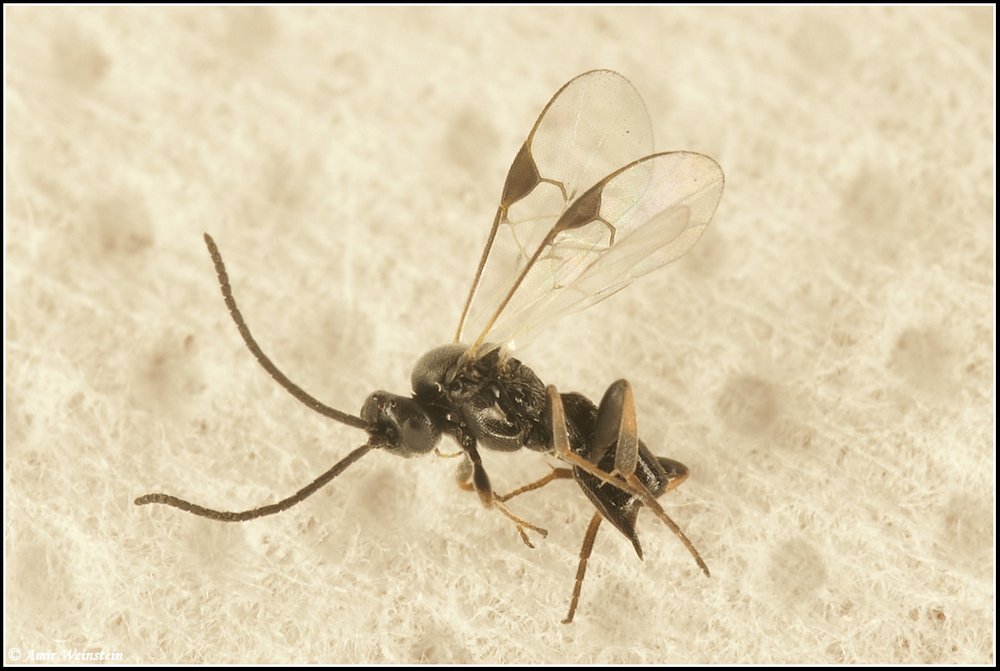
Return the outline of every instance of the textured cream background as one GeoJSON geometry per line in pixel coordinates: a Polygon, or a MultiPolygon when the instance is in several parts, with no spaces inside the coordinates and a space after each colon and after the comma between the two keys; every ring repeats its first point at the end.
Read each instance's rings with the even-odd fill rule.
{"type": "MultiPolygon", "coordinates": [[[[992,662],[995,620],[993,507],[995,494],[993,9],[559,9],[5,8],[5,654],[70,650],[121,651],[126,662],[992,662]],[[411,364],[423,351],[450,338],[510,160],[544,102],[568,78],[593,67],[612,67],[632,79],[647,101],[660,149],[693,149],[717,158],[728,183],[712,228],[690,256],[586,314],[562,322],[523,357],[544,380],[597,397],[619,375],[634,382],[645,441],[693,468],[692,479],[664,501],[714,570],[706,580],[670,532],[643,514],[644,563],[607,527],[600,533],[576,624],[561,626],[589,505],[575,485],[560,482],[516,502],[515,509],[552,531],[534,552],[522,546],[507,522],[452,485],[454,462],[370,455],[305,504],[277,517],[228,527],[166,508],[134,508],[134,496],[159,489],[227,509],[255,506],[294,492],[363,438],[310,412],[272,383],[246,352],[223,307],[200,233],[213,232],[228,262],[238,298],[260,342],[291,377],[329,404],[354,412],[375,387],[406,392],[411,364]]],[[[485,455],[501,491],[546,472],[542,457],[485,455]]]]}

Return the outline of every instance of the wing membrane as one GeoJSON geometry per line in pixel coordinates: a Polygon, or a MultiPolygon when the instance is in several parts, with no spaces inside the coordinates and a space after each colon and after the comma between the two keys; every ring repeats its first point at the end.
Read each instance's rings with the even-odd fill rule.
{"type": "MultiPolygon", "coordinates": [[[[613,171],[650,153],[653,146],[649,117],[642,99],[629,81],[617,73],[607,70],[595,70],[580,75],[563,86],[543,109],[508,172],[499,207],[456,333],[456,341],[461,341],[465,335],[483,335],[495,317],[497,308],[513,290],[560,218],[581,194],[613,171]]],[[[600,231],[588,235],[581,234],[571,243],[585,245],[588,249],[599,243],[600,231]]]]}
{"type": "Polygon", "coordinates": [[[509,286],[474,343],[473,352],[486,340],[515,347],[552,320],[599,302],[624,288],[636,278],[676,260],[692,247],[708,225],[720,199],[724,183],[723,173],[717,163],[707,156],[689,152],[672,152],[651,155],[634,161],[606,176],[571,203],[547,232],[509,286]]]}

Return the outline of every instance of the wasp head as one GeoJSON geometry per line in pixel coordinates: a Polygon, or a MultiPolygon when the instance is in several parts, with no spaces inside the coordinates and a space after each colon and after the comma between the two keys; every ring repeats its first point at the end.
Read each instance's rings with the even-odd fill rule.
{"type": "Polygon", "coordinates": [[[374,444],[395,454],[407,457],[417,456],[432,451],[440,439],[441,431],[415,399],[399,396],[378,390],[367,398],[360,413],[361,417],[371,425],[370,432],[374,444]]]}

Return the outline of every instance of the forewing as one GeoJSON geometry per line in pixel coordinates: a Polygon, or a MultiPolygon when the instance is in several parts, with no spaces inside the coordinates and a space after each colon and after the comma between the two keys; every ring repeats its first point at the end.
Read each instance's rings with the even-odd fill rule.
{"type": "Polygon", "coordinates": [[[472,349],[487,341],[516,347],[553,320],[596,303],[623,289],[635,279],[675,260],[691,249],[708,225],[720,199],[725,179],[718,164],[707,156],[689,152],[669,152],[644,157],[614,171],[577,198],[546,233],[504,295],[472,349]]]}
{"type": "Polygon", "coordinates": [[[648,114],[640,96],[631,83],[620,74],[607,70],[595,70],[583,74],[570,81],[557,92],[542,111],[508,172],[499,207],[456,333],[456,341],[485,332],[505,297],[511,293],[534,255],[562,215],[578,196],[616,169],[650,153],[652,149],[652,134],[648,114]]]}

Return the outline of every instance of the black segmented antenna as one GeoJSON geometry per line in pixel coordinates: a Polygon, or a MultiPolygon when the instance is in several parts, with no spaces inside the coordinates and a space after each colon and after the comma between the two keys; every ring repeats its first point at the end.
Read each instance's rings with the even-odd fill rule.
{"type": "Polygon", "coordinates": [[[297,504],[310,496],[332,480],[375,446],[367,444],[357,448],[314,481],[291,496],[276,503],[240,512],[220,511],[203,507],[171,495],[160,493],[153,493],[138,497],[134,502],[135,506],[157,503],[174,507],[196,515],[223,522],[241,522],[281,512],[297,504]]]}
{"type": "Polygon", "coordinates": [[[316,412],[349,426],[366,430],[370,428],[369,423],[359,417],[337,410],[321,402],[306,392],[282,373],[261,349],[251,334],[233,297],[227,272],[220,253],[212,237],[205,232],[204,238],[217,273],[222,293],[227,307],[246,345],[257,361],[269,374],[277,382],[302,403],[316,412]]]}
{"type": "MultiPolygon", "coordinates": [[[[361,418],[335,409],[321,402],[306,392],[283,374],[262,350],[253,337],[234,299],[225,266],[220,253],[212,237],[206,233],[204,238],[214,265],[226,306],[244,342],[257,361],[271,377],[303,404],[320,414],[352,427],[363,429],[371,432],[372,426],[361,418]]],[[[357,448],[323,474],[291,496],[275,503],[240,512],[219,511],[201,506],[168,494],[152,493],[138,497],[133,503],[138,506],[156,503],[171,506],[199,516],[226,522],[240,522],[278,513],[292,507],[310,496],[336,477],[378,444],[373,438],[366,444],[357,448]]]]}

